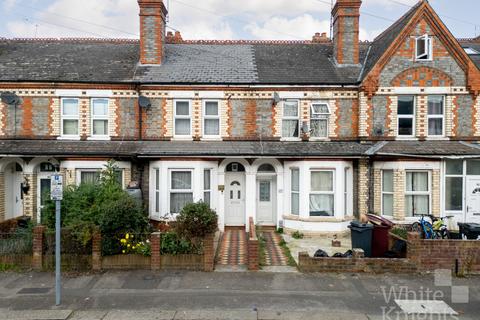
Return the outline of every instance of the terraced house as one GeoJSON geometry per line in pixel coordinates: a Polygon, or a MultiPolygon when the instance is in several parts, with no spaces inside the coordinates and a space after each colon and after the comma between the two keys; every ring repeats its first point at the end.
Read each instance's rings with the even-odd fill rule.
{"type": "Polygon", "coordinates": [[[156,220],[179,212],[185,203],[203,200],[218,212],[220,230],[227,226],[244,226],[251,216],[258,224],[283,226],[289,230],[301,230],[306,233],[341,232],[359,214],[373,212],[400,222],[411,222],[415,213],[454,214],[457,221],[480,221],[480,39],[455,39],[426,0],[420,1],[372,42],[359,42],[360,0],[337,0],[333,10],[333,39],[318,33],[309,41],[187,41],[177,34],[165,33],[167,12],[162,0],[139,0],[141,40],[97,39],[0,39],[0,90],[3,98],[0,107],[0,220],[25,214],[39,219],[52,172],[58,168],[69,185],[94,181],[107,160],[114,158],[119,168],[119,178],[125,188],[136,182],[141,188],[151,219],[156,220]]]}

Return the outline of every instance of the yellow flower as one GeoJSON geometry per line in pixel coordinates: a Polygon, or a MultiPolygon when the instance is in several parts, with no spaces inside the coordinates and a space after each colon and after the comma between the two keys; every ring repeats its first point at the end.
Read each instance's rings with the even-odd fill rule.
{"type": "Polygon", "coordinates": [[[125,250],[122,250],[122,253],[125,254],[125,250]]]}
{"type": "Polygon", "coordinates": [[[127,233],[125,237],[125,239],[129,239],[129,234],[127,233]]]}
{"type": "Polygon", "coordinates": [[[132,246],[129,244],[127,244],[127,247],[130,248],[132,246]]]}
{"type": "Polygon", "coordinates": [[[124,243],[122,244],[126,243],[126,239],[121,239],[121,243],[124,243]]]}
{"type": "Polygon", "coordinates": [[[131,238],[134,238],[134,235],[132,233],[131,238]]]}
{"type": "Polygon", "coordinates": [[[132,246],[132,249],[136,249],[136,246],[132,246]]]}

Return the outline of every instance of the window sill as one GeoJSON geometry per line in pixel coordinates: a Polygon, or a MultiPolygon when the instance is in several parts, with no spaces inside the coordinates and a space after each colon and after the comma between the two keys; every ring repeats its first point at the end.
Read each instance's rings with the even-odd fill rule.
{"type": "Polygon", "coordinates": [[[283,137],[279,140],[282,141],[291,142],[302,141],[302,139],[298,137],[283,137]]]}
{"type": "Polygon", "coordinates": [[[222,140],[221,136],[205,136],[200,139],[202,141],[222,141],[222,140]]]}
{"type": "Polygon", "coordinates": [[[327,142],[331,140],[327,137],[311,137],[310,136],[309,141],[314,142],[327,142]]]}
{"type": "Polygon", "coordinates": [[[193,137],[189,136],[174,136],[172,139],[172,141],[193,141],[193,137]]]}
{"type": "Polygon", "coordinates": [[[398,140],[403,140],[418,141],[419,139],[417,137],[413,136],[396,136],[395,139],[398,140]]]}
{"type": "Polygon", "coordinates": [[[79,141],[81,139],[80,136],[60,136],[56,138],[58,139],[56,140],[75,140],[79,141]]]}
{"type": "Polygon", "coordinates": [[[108,136],[90,136],[92,137],[87,137],[87,140],[100,141],[108,141],[112,139],[108,136]]]}
{"type": "Polygon", "coordinates": [[[282,215],[283,219],[286,220],[298,221],[307,222],[327,222],[334,223],[343,222],[347,222],[352,220],[351,217],[346,217],[342,219],[334,216],[328,217],[303,217],[295,215],[282,215]]]}
{"type": "Polygon", "coordinates": [[[446,141],[444,140],[448,140],[450,139],[444,136],[428,136],[427,135],[426,140],[438,140],[442,141],[442,140],[446,141]]]}

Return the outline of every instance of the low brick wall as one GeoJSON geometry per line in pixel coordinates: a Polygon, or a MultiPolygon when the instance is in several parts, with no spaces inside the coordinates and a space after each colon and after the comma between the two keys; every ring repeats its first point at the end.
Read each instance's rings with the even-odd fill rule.
{"type": "Polygon", "coordinates": [[[141,255],[133,254],[124,254],[118,255],[106,256],[102,257],[102,269],[106,270],[111,269],[119,270],[138,269],[150,269],[151,267],[150,257],[141,255]]]}
{"type": "Polygon", "coordinates": [[[252,217],[250,217],[249,220],[249,233],[247,247],[248,245],[247,251],[248,257],[247,255],[248,261],[248,269],[251,270],[259,270],[259,241],[256,234],[256,228],[252,217]]]}
{"type": "Polygon", "coordinates": [[[205,266],[204,265],[204,256],[197,254],[183,254],[179,255],[161,255],[161,269],[180,269],[196,271],[203,271],[205,266]]]}
{"type": "Polygon", "coordinates": [[[23,269],[30,269],[32,266],[32,255],[30,254],[15,254],[13,255],[0,255],[0,264],[3,265],[9,265],[17,267],[23,269]]]}
{"type": "Polygon", "coordinates": [[[416,266],[407,259],[370,258],[364,258],[363,250],[359,249],[353,249],[354,254],[352,258],[334,258],[330,257],[324,258],[310,257],[308,253],[304,252],[299,253],[299,259],[298,268],[303,272],[350,272],[359,273],[363,272],[370,273],[413,273],[417,271],[416,266]]]}
{"type": "Polygon", "coordinates": [[[408,233],[408,243],[407,258],[411,260],[417,267],[419,271],[431,271],[437,269],[449,269],[456,273],[463,275],[466,274],[480,274],[480,240],[449,240],[451,239],[439,240],[421,239],[418,233],[408,233]]]}
{"type": "Polygon", "coordinates": [[[364,258],[362,249],[353,249],[354,254],[352,258],[319,258],[311,257],[305,252],[299,253],[299,261],[298,266],[301,271],[306,272],[356,272],[379,273],[401,273],[430,272],[440,269],[450,269],[454,273],[459,275],[476,274],[480,274],[480,240],[429,240],[421,239],[418,233],[408,232],[407,251],[407,257],[394,259],[384,258],[364,258]]]}

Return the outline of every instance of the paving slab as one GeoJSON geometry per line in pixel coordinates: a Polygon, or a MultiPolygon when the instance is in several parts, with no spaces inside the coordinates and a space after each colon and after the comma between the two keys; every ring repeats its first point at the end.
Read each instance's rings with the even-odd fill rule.
{"type": "Polygon", "coordinates": [[[111,311],[105,316],[103,320],[173,320],[176,312],[172,311],[158,310],[152,309],[150,310],[117,310],[111,311]]]}
{"type": "Polygon", "coordinates": [[[72,310],[26,310],[16,311],[6,310],[0,314],[0,320],[14,320],[12,319],[19,320],[64,320],[68,318],[72,314],[72,310]]]}
{"type": "Polygon", "coordinates": [[[174,318],[176,320],[257,320],[257,312],[250,310],[195,310],[191,311],[177,311],[177,312],[174,318]]]}
{"type": "Polygon", "coordinates": [[[108,311],[104,310],[87,310],[83,311],[76,311],[67,319],[70,320],[102,320],[107,315],[108,311]]]}
{"type": "Polygon", "coordinates": [[[367,316],[363,314],[357,313],[343,313],[339,312],[335,313],[326,313],[321,310],[299,311],[285,311],[263,310],[258,310],[258,320],[320,320],[368,320],[367,316]]]}

